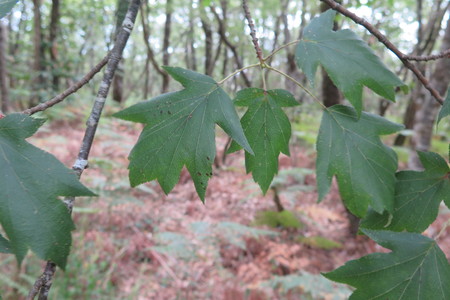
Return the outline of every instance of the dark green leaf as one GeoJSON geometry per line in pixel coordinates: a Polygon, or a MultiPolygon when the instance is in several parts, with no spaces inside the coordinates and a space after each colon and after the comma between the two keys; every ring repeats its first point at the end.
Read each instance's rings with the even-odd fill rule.
{"type": "MultiPolygon", "coordinates": [[[[253,88],[249,88],[238,92],[235,102],[236,106],[249,106],[248,110],[242,118],[241,123],[250,145],[254,152],[254,155],[245,152],[245,161],[247,173],[252,172],[253,178],[260,186],[264,194],[265,194],[278,170],[278,157],[281,152],[289,156],[289,141],[291,134],[291,126],[287,117],[280,107],[286,107],[295,106],[299,104],[290,93],[284,90],[273,90],[265,91],[261,89],[253,88]]],[[[234,142],[231,146],[229,152],[237,151],[241,148],[234,142]]]]}
{"type": "Polygon", "coordinates": [[[203,200],[208,181],[212,174],[212,166],[215,156],[215,122],[239,144],[246,150],[253,153],[244,134],[232,102],[228,95],[223,91],[213,79],[208,76],[180,68],[165,67],[166,71],[175,79],[183,85],[185,89],[175,92],[164,94],[150,100],[135,105],[115,114],[115,116],[122,119],[146,124],[137,143],[129,156],[130,182],[133,187],[156,178],[165,192],[169,193],[178,181],[182,167],[186,166],[192,177],[199,197],[203,200]]]}
{"type": "Polygon", "coordinates": [[[384,300],[388,299],[397,300],[408,300],[412,299],[421,300],[450,300],[450,266],[444,254],[434,240],[416,233],[400,233],[362,229],[365,234],[382,246],[391,250],[391,253],[374,253],[346,263],[345,265],[331,272],[324,274],[327,278],[337,282],[346,283],[358,289],[351,295],[350,300],[362,300],[375,299],[384,300]]]}
{"type": "Polygon", "coordinates": [[[415,232],[422,232],[436,219],[441,201],[444,201],[450,208],[450,178],[449,180],[450,169],[444,159],[436,153],[428,152],[420,152],[418,153],[425,170],[424,172],[410,171],[402,171],[397,173],[397,179],[395,196],[394,211],[392,215],[385,213],[381,215],[371,210],[362,222],[361,226],[366,228],[377,229],[386,229],[396,231],[400,231],[405,230],[415,232]]]}
{"type": "Polygon", "coordinates": [[[438,116],[437,123],[438,123],[438,125],[442,118],[447,117],[449,114],[450,116],[450,87],[447,92],[447,96],[446,97],[443,105],[440,111],[438,116]]]}
{"type": "Polygon", "coordinates": [[[341,195],[346,206],[355,215],[361,217],[365,215],[369,205],[376,211],[381,213],[385,210],[392,212],[394,200],[395,174],[397,167],[397,156],[393,150],[382,144],[379,135],[391,134],[401,130],[403,126],[389,121],[379,116],[363,112],[359,119],[354,108],[341,105],[336,105],[324,111],[317,142],[317,159],[316,166],[319,201],[328,193],[333,175],[336,175],[341,195]]]}
{"type": "Polygon", "coordinates": [[[0,236],[0,253],[11,253],[11,247],[9,241],[6,239],[1,235],[0,236]]]}
{"type": "Polygon", "coordinates": [[[0,19],[4,17],[5,15],[11,11],[14,6],[18,1],[19,0],[0,0],[0,19]]]}
{"type": "Polygon", "coordinates": [[[0,178],[0,221],[9,240],[11,252],[15,254],[20,264],[29,247],[43,260],[51,260],[64,269],[71,244],[71,232],[74,228],[69,212],[63,202],[56,197],[61,196],[90,196],[95,195],[79,182],[74,172],[67,168],[52,155],[39,149],[28,143],[24,139],[34,134],[44,121],[20,114],[11,114],[0,120],[0,168],[2,172],[0,178]]]}
{"type": "Polygon", "coordinates": [[[296,60],[298,65],[305,73],[311,83],[314,84],[315,74],[319,64],[323,66],[334,83],[343,93],[356,109],[359,115],[362,109],[362,95],[363,85],[368,87],[381,96],[395,102],[395,87],[404,85],[381,61],[366,44],[355,33],[348,29],[336,31],[332,30],[335,11],[329,10],[312,20],[304,30],[303,38],[296,48],[296,60]]]}

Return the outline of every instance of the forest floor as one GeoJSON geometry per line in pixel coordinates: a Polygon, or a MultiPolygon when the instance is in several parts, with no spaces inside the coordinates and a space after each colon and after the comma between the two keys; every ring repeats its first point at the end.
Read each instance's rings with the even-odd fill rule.
{"type": "MultiPolygon", "coordinates": [[[[245,170],[243,152],[227,155],[225,162],[221,162],[226,139],[220,131],[217,139],[219,166],[214,168],[214,175],[209,182],[205,203],[200,202],[188,173],[183,169],[179,183],[169,195],[165,195],[155,181],[133,189],[128,186],[127,157],[143,125],[126,123],[106,117],[102,122],[92,150],[89,167],[82,176],[82,182],[97,193],[99,197],[77,199],[74,220],[78,228],[74,232],[73,250],[65,273],[59,271],[52,293],[56,299],[218,299],[230,300],[251,299],[346,299],[351,291],[348,287],[331,283],[319,274],[340,267],[347,261],[374,252],[387,251],[364,236],[353,236],[349,230],[349,220],[340,199],[335,183],[325,200],[317,204],[314,169],[315,154],[313,145],[291,146],[291,157],[280,156],[280,175],[277,179],[278,195],[285,209],[293,213],[300,224],[297,228],[273,227],[255,224],[264,211],[276,211],[273,189],[264,196],[245,170]]],[[[31,141],[35,145],[49,151],[69,166],[74,162],[83,134],[83,124],[55,122],[44,127],[31,141]]],[[[430,236],[435,236],[450,215],[450,211],[443,208],[438,219],[425,233],[430,236]]],[[[443,251],[450,256],[450,230],[438,241],[443,251]]]]}

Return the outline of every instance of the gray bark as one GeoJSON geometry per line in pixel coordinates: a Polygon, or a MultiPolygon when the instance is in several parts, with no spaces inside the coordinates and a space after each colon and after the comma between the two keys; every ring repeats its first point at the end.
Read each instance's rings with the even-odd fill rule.
{"type": "MultiPolygon", "coordinates": [[[[414,150],[424,151],[428,151],[431,145],[434,124],[440,106],[433,96],[428,93],[423,93],[423,96],[417,99],[418,107],[416,115],[416,122],[414,126],[414,134],[412,138],[412,146],[414,150]]],[[[446,58],[437,62],[430,79],[430,84],[442,95],[444,95],[450,82],[450,59],[446,58]]],[[[441,46],[442,51],[446,50],[450,48],[450,19],[449,17],[446,27],[441,46]]],[[[414,152],[409,162],[409,167],[412,169],[421,169],[422,166],[417,156],[414,152]]]]}
{"type": "Polygon", "coordinates": [[[8,111],[10,107],[9,92],[9,85],[8,80],[7,67],[6,63],[7,61],[6,57],[7,53],[8,35],[8,29],[6,25],[0,20],[0,90],[1,110],[4,114],[8,111]]]}

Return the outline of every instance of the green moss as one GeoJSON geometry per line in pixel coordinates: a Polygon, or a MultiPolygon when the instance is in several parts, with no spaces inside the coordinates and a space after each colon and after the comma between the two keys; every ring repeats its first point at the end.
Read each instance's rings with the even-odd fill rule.
{"type": "Polygon", "coordinates": [[[341,243],[333,241],[323,237],[319,236],[305,237],[301,236],[297,238],[300,242],[306,245],[316,248],[328,250],[334,249],[338,249],[344,247],[341,243]]]}

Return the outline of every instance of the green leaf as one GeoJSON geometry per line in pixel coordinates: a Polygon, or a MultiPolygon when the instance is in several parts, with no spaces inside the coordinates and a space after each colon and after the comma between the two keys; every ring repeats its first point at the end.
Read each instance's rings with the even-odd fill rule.
{"type": "Polygon", "coordinates": [[[336,105],[325,110],[322,119],[317,142],[317,157],[316,166],[319,201],[328,193],[333,175],[336,175],[340,193],[347,208],[355,215],[361,217],[365,215],[369,205],[376,211],[381,213],[385,210],[392,212],[394,205],[395,172],[397,168],[397,156],[393,150],[382,144],[379,135],[391,134],[401,130],[403,126],[389,121],[379,116],[363,112],[359,119],[354,108],[341,105],[336,105]]]}
{"type": "Polygon", "coordinates": [[[438,125],[441,120],[441,119],[450,115],[450,87],[447,92],[447,95],[444,101],[444,103],[439,113],[437,121],[437,123],[438,125]]]}
{"type": "Polygon", "coordinates": [[[205,192],[209,178],[212,176],[212,166],[215,156],[215,122],[219,126],[247,151],[253,153],[244,134],[232,102],[228,95],[224,92],[214,80],[208,76],[180,68],[165,67],[166,71],[175,79],[183,85],[185,89],[175,92],[164,94],[147,101],[139,103],[115,114],[115,116],[122,119],[146,124],[144,129],[130,155],[129,175],[131,185],[136,186],[144,182],[157,179],[165,193],[169,193],[178,181],[182,168],[185,164],[194,182],[199,197],[204,200],[205,192]]]}
{"type": "Polygon", "coordinates": [[[44,121],[20,114],[11,114],[0,120],[0,168],[2,172],[0,178],[0,221],[9,240],[11,252],[15,254],[18,261],[21,262],[29,248],[42,259],[54,261],[59,267],[64,268],[70,250],[71,240],[71,232],[74,228],[69,212],[63,202],[56,197],[61,196],[93,196],[94,194],[81,184],[73,171],[67,168],[52,155],[28,143],[24,139],[34,134],[44,121]]]}
{"type": "Polygon", "coordinates": [[[444,254],[434,240],[416,233],[398,233],[387,231],[361,230],[380,245],[391,250],[391,253],[374,253],[346,263],[345,265],[331,272],[324,274],[327,278],[338,282],[345,283],[357,288],[349,299],[354,300],[381,299],[404,300],[416,299],[421,300],[450,300],[450,266],[444,254]]]}
{"type": "Polygon", "coordinates": [[[1,235],[0,236],[0,253],[11,253],[11,247],[9,241],[6,239],[1,235]]]}
{"type": "MultiPolygon", "coordinates": [[[[249,107],[247,111],[241,119],[241,123],[249,143],[254,152],[254,155],[245,152],[245,161],[247,174],[252,172],[253,179],[259,184],[264,194],[266,193],[275,175],[278,171],[278,157],[281,152],[289,156],[289,141],[291,134],[291,126],[289,120],[281,108],[295,106],[299,104],[292,95],[287,91],[278,89],[266,91],[256,88],[248,88],[238,92],[234,103],[237,106],[245,106],[249,107]]],[[[241,149],[235,141],[230,147],[229,152],[233,152],[241,149]]]]}
{"type": "Polygon", "coordinates": [[[14,6],[18,1],[19,0],[0,0],[0,19],[4,17],[8,13],[11,11],[14,6]]]}
{"type": "Polygon", "coordinates": [[[395,87],[404,85],[381,61],[373,52],[367,44],[363,41],[353,32],[347,29],[343,30],[333,31],[333,21],[336,13],[332,10],[328,10],[312,20],[304,30],[303,38],[298,45],[296,49],[296,60],[299,67],[304,71],[310,82],[313,86],[317,68],[319,64],[323,66],[334,83],[343,93],[348,100],[352,103],[359,115],[362,109],[362,95],[363,85],[368,87],[381,96],[395,102],[395,87]]]}
{"type": "Polygon", "coordinates": [[[449,180],[450,169],[444,159],[436,153],[428,152],[418,152],[421,161],[425,169],[423,172],[411,171],[402,171],[397,173],[397,179],[393,214],[385,213],[381,215],[371,210],[361,224],[362,227],[373,229],[384,229],[396,231],[401,231],[405,230],[413,232],[423,232],[437,217],[441,201],[444,201],[450,208],[450,178],[449,180]]]}

